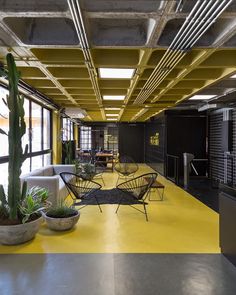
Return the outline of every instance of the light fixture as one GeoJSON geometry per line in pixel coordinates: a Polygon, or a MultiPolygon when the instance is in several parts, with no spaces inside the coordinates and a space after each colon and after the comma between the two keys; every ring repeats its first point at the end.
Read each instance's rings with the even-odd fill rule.
{"type": "Polygon", "coordinates": [[[230,77],[230,78],[235,79],[236,79],[236,74],[235,74],[231,76],[230,77]]]}
{"type": "Polygon", "coordinates": [[[112,111],[116,111],[117,110],[118,111],[122,109],[120,108],[113,107],[115,108],[111,107],[106,107],[105,110],[112,111]]]}
{"type": "Polygon", "coordinates": [[[216,96],[217,95],[195,95],[191,97],[190,96],[189,100],[208,100],[216,96]]]}
{"type": "Polygon", "coordinates": [[[117,118],[107,118],[107,120],[112,121],[117,121],[117,118]]]}
{"type": "Polygon", "coordinates": [[[72,118],[76,118],[81,119],[85,118],[87,115],[86,111],[82,109],[78,108],[65,108],[65,114],[72,118]]]}
{"type": "Polygon", "coordinates": [[[118,117],[120,115],[118,114],[106,114],[107,117],[118,117]]]}
{"type": "Polygon", "coordinates": [[[132,78],[134,73],[135,69],[121,68],[99,68],[99,74],[100,78],[117,78],[128,79],[132,78]]]}
{"type": "Polygon", "coordinates": [[[198,112],[205,111],[211,109],[217,108],[217,104],[208,104],[208,103],[204,105],[199,108],[198,107],[198,112]]]}
{"type": "Polygon", "coordinates": [[[126,95],[103,95],[103,100],[124,100],[125,96],[126,95]]]}

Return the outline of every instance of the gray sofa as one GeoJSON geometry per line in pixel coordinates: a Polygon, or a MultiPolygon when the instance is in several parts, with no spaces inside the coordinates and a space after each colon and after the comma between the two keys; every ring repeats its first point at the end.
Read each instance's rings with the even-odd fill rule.
{"type": "Polygon", "coordinates": [[[30,188],[34,186],[38,186],[40,187],[47,188],[49,191],[49,196],[48,200],[54,205],[58,203],[59,200],[63,200],[68,196],[68,192],[63,181],[62,180],[59,174],[62,172],[70,172],[74,173],[75,167],[74,165],[50,165],[33,171],[27,174],[21,176],[21,184],[25,181],[27,182],[27,187],[30,188]]]}

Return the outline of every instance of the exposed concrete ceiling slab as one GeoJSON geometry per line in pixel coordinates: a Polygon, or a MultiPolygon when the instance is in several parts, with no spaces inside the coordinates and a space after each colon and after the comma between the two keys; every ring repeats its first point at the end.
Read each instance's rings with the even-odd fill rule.
{"type": "Polygon", "coordinates": [[[106,121],[107,108],[120,108],[114,111],[119,114],[118,121],[144,121],[166,109],[177,105],[182,102],[186,106],[192,107],[193,103],[186,100],[196,94],[215,94],[220,96],[228,93],[232,101],[231,91],[236,89],[235,80],[228,78],[236,72],[236,0],[233,0],[229,7],[215,19],[214,23],[208,28],[194,46],[190,49],[183,50],[183,58],[173,66],[163,66],[159,67],[160,77],[149,85],[153,88],[151,93],[144,102],[138,105],[134,104],[141,91],[148,91],[147,82],[153,77],[156,67],[169,52],[168,47],[176,36],[197,2],[196,0],[170,0],[166,1],[148,0],[81,0],[77,2],[73,0],[43,0],[39,1],[33,0],[14,0],[8,1],[0,0],[0,61],[5,62],[4,57],[10,50],[14,55],[23,80],[39,91],[46,95],[61,107],[71,106],[85,108],[89,116],[84,120],[101,121],[106,121]],[[134,76],[129,79],[117,78],[101,78],[99,72],[101,67],[108,68],[121,68],[134,69],[134,76]],[[67,2],[79,3],[80,14],[76,14],[81,25],[79,28],[67,2]],[[103,95],[124,95],[126,99],[118,101],[103,100],[103,95]]]}
{"type": "Polygon", "coordinates": [[[99,46],[144,46],[148,40],[148,27],[153,25],[151,20],[145,19],[106,19],[99,18],[95,19],[89,19],[89,34],[92,45],[99,46]]]}
{"type": "Polygon", "coordinates": [[[58,1],[50,0],[39,0],[41,1],[35,0],[23,0],[25,1],[19,0],[0,0],[0,3],[1,11],[8,12],[31,12],[40,11],[38,12],[49,11],[55,12],[59,11],[61,12],[69,10],[68,9],[67,1],[63,0],[56,0],[58,1]]]}
{"type": "Polygon", "coordinates": [[[72,19],[63,18],[47,17],[49,18],[43,17],[32,18],[30,17],[8,17],[3,19],[5,23],[11,30],[24,44],[29,45],[78,45],[79,43],[77,35],[74,26],[72,19]]]}
{"type": "Polygon", "coordinates": [[[98,0],[100,1],[88,0],[83,0],[82,3],[83,9],[87,12],[137,12],[144,13],[157,12],[155,11],[161,10],[162,5],[162,1],[160,0],[121,0],[117,1],[113,0],[108,1],[98,0]]]}

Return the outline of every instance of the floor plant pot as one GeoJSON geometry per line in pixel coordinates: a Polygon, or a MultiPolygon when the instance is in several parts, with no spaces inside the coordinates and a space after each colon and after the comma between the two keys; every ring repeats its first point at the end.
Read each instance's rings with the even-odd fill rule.
{"type": "Polygon", "coordinates": [[[16,245],[24,243],[29,241],[33,239],[38,231],[41,224],[43,220],[42,216],[34,220],[23,224],[11,225],[0,225],[0,244],[7,245],[16,245]]]}
{"type": "Polygon", "coordinates": [[[78,221],[80,217],[80,212],[78,211],[76,215],[68,217],[60,218],[50,217],[46,215],[48,214],[44,214],[44,218],[46,222],[48,227],[52,230],[59,231],[63,231],[72,229],[76,224],[78,221]]]}

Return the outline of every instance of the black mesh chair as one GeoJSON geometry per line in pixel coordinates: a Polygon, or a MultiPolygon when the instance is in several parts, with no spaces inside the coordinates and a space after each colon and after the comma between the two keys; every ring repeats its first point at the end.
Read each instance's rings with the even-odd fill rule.
{"type": "Polygon", "coordinates": [[[117,213],[121,204],[123,199],[127,197],[128,198],[136,204],[138,204],[143,205],[144,209],[144,211],[141,210],[131,205],[128,205],[142,213],[146,215],[146,221],[148,221],[148,217],[146,207],[147,203],[145,201],[148,195],[148,193],[157,176],[157,173],[148,173],[119,184],[116,188],[122,192],[122,196],[119,201],[118,208],[117,206],[116,213],[117,213]]]}
{"type": "Polygon", "coordinates": [[[95,198],[97,204],[99,208],[100,212],[102,212],[102,210],[98,201],[98,198],[96,197],[96,193],[99,189],[100,191],[101,186],[100,184],[93,181],[83,179],[82,177],[73,173],[67,172],[61,172],[60,175],[62,179],[65,184],[68,191],[73,201],[73,205],[76,206],[81,206],[80,202],[76,203],[76,200],[81,200],[79,201],[86,200],[88,204],[82,206],[80,209],[88,205],[91,198],[95,198]]]}
{"type": "Polygon", "coordinates": [[[133,178],[138,169],[138,164],[134,162],[134,161],[131,157],[127,156],[122,156],[119,158],[119,162],[115,164],[114,168],[115,170],[118,174],[118,178],[116,184],[117,185],[119,181],[120,180],[122,179],[126,181],[130,178],[133,178]]]}

